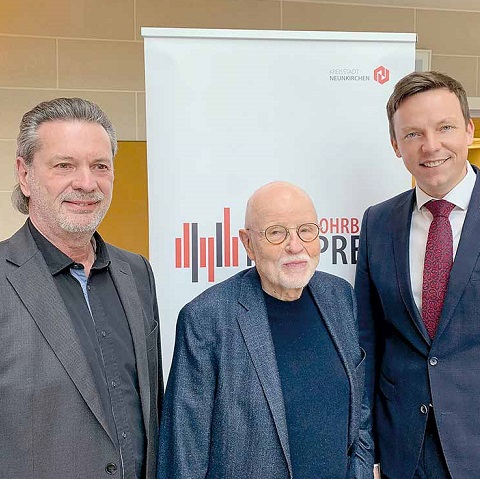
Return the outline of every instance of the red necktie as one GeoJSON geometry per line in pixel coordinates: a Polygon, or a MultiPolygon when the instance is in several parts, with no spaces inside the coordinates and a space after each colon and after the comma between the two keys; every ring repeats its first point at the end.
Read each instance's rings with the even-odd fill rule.
{"type": "Polygon", "coordinates": [[[434,337],[438,324],[445,297],[452,265],[453,261],[453,237],[450,223],[449,216],[455,205],[445,200],[431,200],[425,206],[433,214],[433,219],[429,229],[426,247],[423,275],[422,302],[422,317],[431,340],[434,337]]]}

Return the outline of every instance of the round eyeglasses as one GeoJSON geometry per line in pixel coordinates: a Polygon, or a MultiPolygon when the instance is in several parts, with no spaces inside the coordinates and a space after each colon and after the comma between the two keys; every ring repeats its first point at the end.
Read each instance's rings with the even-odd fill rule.
{"type": "Polygon", "coordinates": [[[269,243],[276,245],[278,245],[284,242],[290,234],[290,230],[295,230],[299,238],[304,242],[313,242],[319,235],[319,226],[314,223],[306,223],[296,227],[287,228],[287,227],[280,225],[274,225],[270,226],[264,230],[258,231],[258,232],[263,234],[269,243]]]}

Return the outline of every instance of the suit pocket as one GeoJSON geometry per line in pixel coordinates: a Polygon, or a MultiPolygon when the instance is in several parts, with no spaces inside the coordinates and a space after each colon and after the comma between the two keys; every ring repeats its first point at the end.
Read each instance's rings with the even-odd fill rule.
{"type": "Polygon", "coordinates": [[[380,374],[378,387],[382,393],[388,400],[392,401],[395,399],[396,395],[396,388],[394,383],[385,376],[383,372],[380,373],[380,374]]]}
{"type": "Polygon", "coordinates": [[[158,341],[158,335],[159,323],[157,322],[153,330],[147,335],[146,339],[146,343],[147,351],[149,351],[155,347],[157,345],[158,341]]]}
{"type": "Polygon", "coordinates": [[[480,281],[480,271],[478,270],[474,270],[471,275],[470,280],[472,282],[476,282],[480,281]]]}
{"type": "Polygon", "coordinates": [[[476,282],[480,281],[480,256],[478,257],[477,258],[476,263],[472,271],[472,273],[469,279],[469,281],[476,282]]]}

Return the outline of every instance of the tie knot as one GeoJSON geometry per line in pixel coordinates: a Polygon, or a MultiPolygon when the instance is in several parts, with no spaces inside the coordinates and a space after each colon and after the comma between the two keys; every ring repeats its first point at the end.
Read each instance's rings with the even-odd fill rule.
{"type": "Polygon", "coordinates": [[[432,200],[425,204],[425,206],[432,214],[434,218],[440,216],[446,217],[448,218],[452,210],[454,209],[455,205],[445,200],[432,200]]]}

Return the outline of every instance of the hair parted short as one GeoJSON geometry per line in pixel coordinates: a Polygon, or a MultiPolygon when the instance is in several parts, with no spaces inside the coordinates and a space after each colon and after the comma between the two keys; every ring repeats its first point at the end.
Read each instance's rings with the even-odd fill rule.
{"type": "Polygon", "coordinates": [[[435,71],[429,71],[427,72],[414,72],[407,75],[398,81],[387,103],[386,107],[389,124],[390,137],[395,140],[395,135],[393,121],[393,116],[401,104],[407,99],[413,95],[431,90],[440,89],[445,89],[455,94],[459,101],[466,125],[470,120],[470,114],[466,92],[460,82],[445,74],[435,71]]]}

